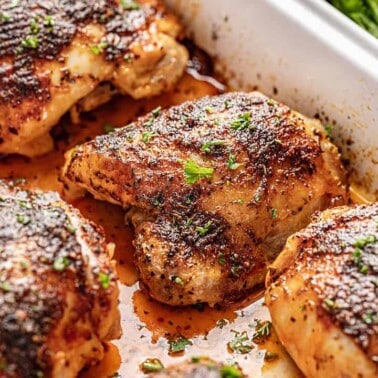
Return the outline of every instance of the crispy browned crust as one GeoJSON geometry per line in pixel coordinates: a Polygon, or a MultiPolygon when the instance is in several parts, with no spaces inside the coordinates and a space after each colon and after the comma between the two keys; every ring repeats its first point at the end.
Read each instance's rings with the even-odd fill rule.
{"type": "Polygon", "coordinates": [[[332,149],[321,129],[306,127],[303,119],[287,107],[259,94],[231,93],[192,101],[139,119],[133,124],[108,135],[100,136],[70,152],[64,169],[66,179],[90,191],[100,198],[120,204],[125,207],[134,206],[142,210],[147,221],[136,225],[136,263],[141,269],[141,279],[151,288],[154,284],[153,296],[167,303],[184,304],[205,300],[211,303],[233,300],[263,280],[266,264],[277,255],[289,234],[307,224],[312,211],[345,202],[346,192],[341,165],[336,152],[332,149]],[[203,167],[211,167],[215,170],[211,177],[202,179],[192,185],[186,181],[184,170],[188,160],[193,160],[203,167]],[[209,275],[207,284],[211,285],[211,273],[216,271],[224,278],[218,285],[199,297],[194,294],[198,276],[209,275]],[[245,114],[251,115],[248,127],[236,129],[231,126],[245,114]],[[220,139],[225,143],[203,151],[204,143],[220,139]],[[240,165],[236,169],[229,169],[228,164],[231,154],[240,165]],[[176,276],[186,273],[187,277],[180,276],[187,285],[178,285],[176,276]],[[198,228],[209,224],[205,236],[198,232],[198,228]],[[142,142],[145,132],[152,136],[148,142],[142,142]]]}
{"type": "MultiPolygon", "coordinates": [[[[82,321],[96,321],[91,316],[91,312],[98,300],[102,312],[108,312],[112,304],[110,298],[115,286],[115,276],[108,262],[106,251],[106,243],[102,231],[92,223],[81,218],[80,228],[75,230],[68,215],[68,211],[80,217],[76,210],[62,202],[56,193],[37,193],[22,191],[10,191],[2,187],[0,193],[0,376],[11,377],[34,377],[43,372],[47,375],[51,367],[51,355],[47,345],[49,335],[62,317],[67,306],[65,297],[69,291],[76,296],[76,306],[68,318],[71,324],[66,325],[59,337],[63,337],[67,343],[76,337],[81,337],[74,325],[82,321]],[[96,265],[90,265],[87,257],[83,251],[83,247],[76,236],[78,232],[97,260],[96,265]],[[100,283],[99,274],[107,274],[110,279],[109,287],[106,291],[100,283]],[[57,261],[66,259],[67,267],[62,270],[57,269],[57,261]],[[94,283],[88,278],[88,269],[93,273],[94,283]]],[[[91,324],[96,329],[101,323],[91,324]]]]}
{"type": "Polygon", "coordinates": [[[296,246],[296,254],[286,263],[287,269],[271,272],[271,280],[275,282],[271,289],[278,286],[285,287],[284,283],[302,272],[312,272],[306,281],[306,287],[300,291],[312,290],[316,293],[319,318],[324,322],[330,321],[342,329],[344,333],[353,339],[373,362],[378,363],[378,204],[371,204],[331,210],[317,216],[311,225],[291,238],[296,246]],[[368,237],[371,241],[364,245],[368,237]],[[362,252],[357,251],[358,247],[362,252]]]}

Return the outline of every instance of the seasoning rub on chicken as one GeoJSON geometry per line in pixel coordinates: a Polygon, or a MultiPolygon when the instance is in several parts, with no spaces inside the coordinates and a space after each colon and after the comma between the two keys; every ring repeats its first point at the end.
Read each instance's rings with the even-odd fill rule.
{"type": "Polygon", "coordinates": [[[342,207],[328,210],[317,215],[308,227],[290,237],[282,253],[270,269],[267,281],[266,303],[270,311],[274,326],[280,339],[306,377],[357,377],[372,378],[378,376],[378,204],[342,207]]]}
{"type": "Polygon", "coordinates": [[[96,106],[109,100],[112,94],[117,92],[138,98],[155,95],[172,87],[184,71],[187,59],[187,50],[175,40],[182,30],[174,16],[168,13],[160,0],[102,0],[98,1],[82,0],[0,1],[0,154],[17,153],[32,156],[44,153],[52,148],[52,140],[48,133],[52,126],[75,104],[72,114],[90,110],[96,106]]]}
{"type": "Polygon", "coordinates": [[[96,197],[131,209],[129,216],[136,229],[135,248],[135,263],[139,270],[141,280],[156,300],[173,305],[186,305],[203,302],[213,305],[234,300],[240,297],[253,287],[264,282],[267,267],[281,250],[288,236],[306,225],[314,211],[346,202],[346,193],[343,172],[336,148],[327,138],[319,121],[307,119],[285,106],[257,93],[230,93],[224,95],[187,102],[164,111],[156,110],[128,126],[79,146],[67,153],[63,175],[68,184],[88,190],[96,197]]]}
{"type": "Polygon", "coordinates": [[[10,190],[1,185],[0,190],[0,376],[10,378],[38,377],[75,378],[83,367],[103,358],[103,341],[120,337],[120,329],[118,305],[118,288],[109,255],[112,246],[106,244],[101,230],[81,216],[78,211],[66,204],[54,193],[42,193],[10,190]]]}

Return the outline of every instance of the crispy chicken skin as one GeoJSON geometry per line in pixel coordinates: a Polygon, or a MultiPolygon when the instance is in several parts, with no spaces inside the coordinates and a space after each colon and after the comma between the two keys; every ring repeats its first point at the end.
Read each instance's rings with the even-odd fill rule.
{"type": "Polygon", "coordinates": [[[290,237],[283,251],[269,270],[267,281],[266,303],[270,311],[274,326],[280,339],[299,367],[307,377],[378,377],[378,204],[351,207],[341,207],[328,210],[316,216],[308,227],[290,237]]]}
{"type": "Polygon", "coordinates": [[[48,133],[51,128],[67,110],[84,97],[89,96],[88,101],[81,100],[77,107],[89,110],[100,103],[106,102],[114,91],[109,86],[97,87],[101,82],[109,82],[118,92],[138,98],[155,95],[172,87],[181,75],[186,65],[188,51],[175,40],[181,30],[176,19],[166,11],[160,0],[146,0],[134,1],[102,0],[94,2],[87,0],[44,0],[40,1],[20,0],[16,2],[0,1],[0,154],[17,153],[32,156],[47,152],[52,146],[52,141],[48,133]]]}
{"type": "Polygon", "coordinates": [[[75,378],[84,366],[103,358],[103,342],[120,336],[120,329],[118,305],[118,287],[109,256],[111,248],[105,241],[102,231],[92,223],[86,220],[74,209],[65,203],[54,193],[43,193],[10,190],[4,186],[0,188],[0,377],[34,377],[75,378]]]}
{"type": "Polygon", "coordinates": [[[87,190],[96,197],[132,209],[128,216],[136,228],[135,248],[135,263],[140,272],[140,278],[155,299],[173,305],[186,305],[203,302],[213,305],[235,300],[256,285],[264,282],[267,266],[278,254],[290,234],[306,225],[315,210],[344,203],[346,196],[343,174],[336,147],[330,143],[318,121],[306,119],[282,105],[257,93],[230,93],[185,103],[160,113],[156,111],[109,135],[103,135],[68,152],[63,172],[66,182],[87,190]]]}
{"type": "Polygon", "coordinates": [[[221,378],[225,377],[236,378],[242,378],[246,377],[238,366],[234,365],[227,365],[215,362],[207,357],[198,357],[200,358],[193,357],[191,361],[185,361],[168,367],[156,373],[151,374],[150,377],[157,378],[221,378]]]}

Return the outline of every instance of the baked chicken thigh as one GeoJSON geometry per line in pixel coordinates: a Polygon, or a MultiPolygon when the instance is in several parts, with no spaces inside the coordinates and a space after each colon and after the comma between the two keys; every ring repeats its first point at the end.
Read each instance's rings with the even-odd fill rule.
{"type": "Polygon", "coordinates": [[[35,377],[76,378],[80,370],[86,365],[101,359],[103,355],[103,342],[120,336],[120,328],[118,306],[118,288],[109,255],[112,246],[106,244],[101,230],[85,219],[75,209],[61,201],[57,194],[19,191],[10,191],[5,187],[0,187],[0,376],[14,378],[35,377]]]}
{"type": "Polygon", "coordinates": [[[230,93],[188,102],[164,111],[156,110],[129,126],[120,129],[109,135],[103,135],[68,152],[63,173],[66,182],[87,190],[97,198],[131,208],[128,217],[136,228],[135,248],[135,263],[140,272],[140,278],[155,299],[173,305],[187,305],[206,301],[211,306],[239,298],[254,286],[265,281],[266,268],[278,254],[290,234],[306,225],[314,211],[345,202],[346,196],[343,174],[336,147],[328,140],[319,121],[304,118],[287,107],[257,93],[230,93]]]}
{"type": "Polygon", "coordinates": [[[188,53],[176,40],[181,30],[176,19],[168,13],[160,0],[102,0],[94,2],[87,0],[0,1],[0,154],[17,153],[32,156],[47,152],[52,146],[52,141],[48,133],[52,126],[57,123],[61,116],[79,101],[73,114],[81,110],[87,111],[108,100],[114,92],[131,95],[135,98],[155,95],[172,87],[184,71],[188,53]]]}
{"type": "Polygon", "coordinates": [[[372,378],[378,376],[378,204],[356,206],[351,208],[343,207],[328,210],[316,216],[312,224],[289,238],[283,251],[270,269],[267,279],[266,303],[270,311],[274,326],[280,339],[306,377],[349,377],[372,378]]]}

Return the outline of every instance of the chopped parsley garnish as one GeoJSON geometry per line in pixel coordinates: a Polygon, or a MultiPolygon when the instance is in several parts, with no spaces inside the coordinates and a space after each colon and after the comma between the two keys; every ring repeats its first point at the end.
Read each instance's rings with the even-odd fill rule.
{"type": "Polygon", "coordinates": [[[25,200],[20,200],[19,203],[21,208],[27,209],[31,209],[32,207],[32,205],[25,200]]]}
{"type": "Polygon", "coordinates": [[[39,43],[39,41],[37,37],[35,36],[28,35],[21,43],[22,46],[26,48],[30,48],[35,49],[38,47],[39,43]]]}
{"type": "Polygon", "coordinates": [[[236,156],[230,153],[227,162],[227,168],[231,170],[236,170],[241,164],[236,162],[235,157],[236,156]]]}
{"type": "Polygon", "coordinates": [[[202,236],[206,235],[209,231],[212,224],[212,221],[208,221],[203,227],[201,226],[196,227],[196,232],[201,236],[202,236]]]}
{"type": "Polygon", "coordinates": [[[226,264],[226,260],[224,256],[224,253],[220,252],[218,255],[218,262],[220,265],[224,265],[226,264]]]}
{"type": "Polygon", "coordinates": [[[276,219],[278,216],[278,210],[276,208],[272,208],[271,211],[271,215],[272,219],[276,219]]]}
{"type": "Polygon", "coordinates": [[[247,128],[250,128],[251,124],[251,117],[250,113],[244,113],[244,114],[240,116],[235,120],[231,122],[231,128],[235,130],[243,130],[247,128]]]}
{"type": "Polygon", "coordinates": [[[71,224],[72,223],[67,222],[66,225],[67,229],[69,233],[74,234],[76,233],[76,227],[71,224]]]}
{"type": "Polygon", "coordinates": [[[365,314],[362,316],[363,321],[367,324],[377,324],[378,322],[378,313],[372,314],[374,313],[370,312],[365,314]]]}
{"type": "Polygon", "coordinates": [[[278,354],[273,352],[266,351],[264,357],[264,361],[270,362],[276,360],[278,358],[278,354]]]}
{"type": "Polygon", "coordinates": [[[103,127],[103,129],[106,134],[110,134],[114,132],[115,130],[115,126],[110,123],[105,123],[103,127]]]}
{"type": "Polygon", "coordinates": [[[33,34],[37,34],[39,32],[40,28],[40,27],[37,22],[38,20],[38,18],[34,18],[31,22],[30,25],[30,29],[33,34]]]}
{"type": "Polygon", "coordinates": [[[153,358],[147,358],[140,366],[142,371],[145,373],[155,372],[164,369],[164,367],[162,363],[159,359],[153,358]]]}
{"type": "Polygon", "coordinates": [[[323,301],[323,302],[327,309],[331,309],[335,308],[335,303],[332,299],[328,298],[325,298],[323,301]]]}
{"type": "Polygon", "coordinates": [[[160,107],[159,105],[158,107],[152,110],[151,112],[154,117],[158,117],[159,116],[162,109],[161,105],[160,107]]]}
{"type": "Polygon", "coordinates": [[[200,180],[200,179],[207,178],[207,179],[211,178],[214,172],[214,168],[206,167],[202,167],[200,166],[195,162],[191,160],[188,160],[185,164],[184,168],[184,172],[186,183],[190,184],[194,184],[200,180]]]}
{"type": "Polygon", "coordinates": [[[223,319],[221,319],[217,321],[216,326],[221,329],[228,324],[227,320],[223,319]]]}
{"type": "Polygon", "coordinates": [[[52,16],[47,15],[46,17],[45,15],[44,21],[44,25],[48,27],[51,32],[53,26],[55,22],[52,16]]]}
{"type": "Polygon", "coordinates": [[[363,264],[362,260],[364,247],[370,244],[373,244],[377,242],[377,238],[373,235],[370,235],[365,237],[357,239],[352,245],[357,248],[352,252],[352,259],[354,263],[359,269],[359,270],[362,274],[366,274],[367,273],[369,269],[367,265],[363,264]]]}
{"type": "Polygon", "coordinates": [[[64,256],[63,257],[59,257],[55,259],[53,265],[53,269],[60,272],[63,271],[69,266],[70,262],[68,258],[64,256]]]}
{"type": "Polygon", "coordinates": [[[226,100],[225,99],[224,104],[225,109],[228,109],[229,107],[229,102],[230,101],[226,100]]]}
{"type": "Polygon", "coordinates": [[[233,365],[226,365],[222,367],[221,368],[220,370],[221,378],[242,378],[243,376],[242,372],[240,370],[237,366],[233,365]]]}
{"type": "Polygon", "coordinates": [[[169,347],[169,353],[176,353],[181,352],[185,350],[186,346],[191,345],[192,345],[192,342],[186,338],[180,337],[178,339],[174,340],[170,340],[168,341],[169,347]]]}
{"type": "Polygon", "coordinates": [[[205,109],[206,113],[210,113],[208,114],[214,113],[215,110],[213,110],[215,109],[209,106],[206,106],[205,109]]]}
{"type": "Polygon", "coordinates": [[[132,55],[130,53],[126,53],[125,55],[124,53],[123,59],[128,63],[130,63],[132,60],[132,55]]]}
{"type": "Polygon", "coordinates": [[[213,140],[211,141],[205,142],[201,147],[201,151],[206,153],[210,153],[212,151],[212,147],[216,146],[220,146],[225,144],[225,141],[219,140],[213,140]]]}
{"type": "Polygon", "coordinates": [[[149,143],[151,138],[156,136],[159,134],[152,132],[145,132],[142,134],[142,138],[141,138],[143,142],[147,144],[148,143],[149,143]]]}
{"type": "Polygon", "coordinates": [[[0,284],[0,289],[4,291],[5,292],[9,292],[10,290],[10,286],[8,282],[3,282],[1,283],[0,284]]]}
{"type": "Polygon", "coordinates": [[[237,331],[233,330],[231,330],[235,335],[233,340],[231,341],[227,344],[229,348],[230,348],[232,352],[236,352],[241,354],[245,354],[250,352],[253,348],[253,346],[250,342],[247,332],[245,331],[241,333],[237,331]]]}
{"type": "Polygon", "coordinates": [[[138,10],[140,9],[140,5],[135,1],[131,0],[121,0],[120,2],[123,9],[128,10],[138,10]]]}
{"type": "Polygon", "coordinates": [[[192,363],[198,363],[202,360],[198,357],[192,357],[191,360],[192,363]]]}
{"type": "Polygon", "coordinates": [[[173,282],[174,282],[182,286],[186,285],[185,284],[185,283],[181,278],[177,276],[173,276],[172,278],[173,282]]]}
{"type": "Polygon", "coordinates": [[[17,214],[16,216],[17,222],[23,225],[27,225],[30,221],[30,218],[27,216],[23,214],[17,214]]]}
{"type": "Polygon", "coordinates": [[[108,289],[110,285],[110,279],[109,275],[102,272],[101,271],[98,275],[99,280],[101,285],[103,289],[108,289]]]}
{"type": "Polygon", "coordinates": [[[377,238],[374,235],[370,235],[356,240],[353,244],[353,246],[360,248],[364,248],[365,246],[369,244],[375,244],[373,243],[377,242],[377,238]]]}
{"type": "Polygon", "coordinates": [[[273,106],[275,103],[275,101],[271,98],[270,97],[267,101],[267,104],[271,106],[273,106]]]}
{"type": "Polygon", "coordinates": [[[327,125],[324,125],[324,129],[326,134],[326,137],[331,140],[332,140],[332,135],[333,125],[329,124],[325,124],[327,125]]]}
{"type": "Polygon", "coordinates": [[[10,15],[6,12],[4,11],[0,13],[0,21],[5,22],[9,21],[10,19],[10,15]]]}
{"type": "Polygon", "coordinates": [[[261,343],[265,341],[268,337],[270,335],[272,323],[270,321],[266,321],[262,322],[261,320],[257,319],[256,321],[255,332],[252,338],[255,343],[261,343]]]}
{"type": "Polygon", "coordinates": [[[93,54],[98,55],[102,53],[104,49],[108,46],[108,43],[106,42],[102,42],[97,45],[94,45],[90,47],[91,50],[93,54]]]}

